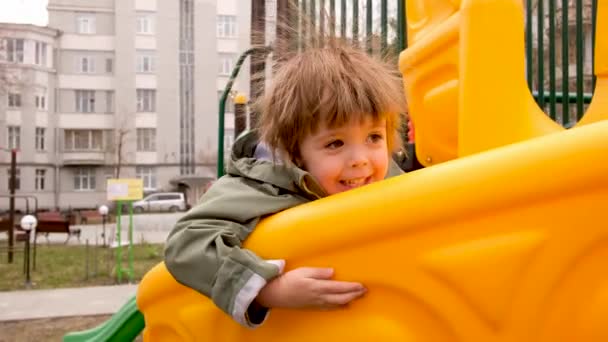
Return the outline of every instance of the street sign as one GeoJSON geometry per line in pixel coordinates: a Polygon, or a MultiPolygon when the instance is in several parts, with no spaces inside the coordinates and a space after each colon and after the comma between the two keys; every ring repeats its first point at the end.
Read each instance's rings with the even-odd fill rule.
{"type": "Polygon", "coordinates": [[[143,198],[143,179],[107,179],[107,200],[112,201],[130,201],[139,200],[143,198]]]}

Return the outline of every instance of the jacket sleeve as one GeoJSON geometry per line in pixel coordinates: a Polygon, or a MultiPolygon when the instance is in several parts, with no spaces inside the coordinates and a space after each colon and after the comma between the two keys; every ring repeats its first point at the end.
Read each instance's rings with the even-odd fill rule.
{"type": "Polygon", "coordinates": [[[165,250],[165,263],[170,273],[181,283],[211,298],[216,305],[243,326],[252,328],[261,324],[266,317],[266,313],[257,312],[254,316],[261,316],[261,319],[249,319],[248,308],[263,286],[271,279],[281,273],[284,265],[284,260],[264,260],[249,250],[242,248],[242,244],[258,223],[260,218],[283,210],[301,203],[300,199],[290,194],[279,194],[279,189],[274,186],[239,177],[225,176],[217,181],[201,199],[200,203],[178,221],[168,238],[165,250]]]}

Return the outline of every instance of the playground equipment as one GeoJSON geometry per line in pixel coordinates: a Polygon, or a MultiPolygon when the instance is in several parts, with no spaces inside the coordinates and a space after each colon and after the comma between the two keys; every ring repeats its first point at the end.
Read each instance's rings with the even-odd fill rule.
{"type": "MultiPolygon", "coordinates": [[[[402,53],[400,62],[416,128],[417,155],[428,168],[291,209],[264,220],[245,244],[265,259],[287,259],[287,270],[305,265],[335,267],[337,278],[361,281],[369,288],[368,294],[345,310],[322,312],[273,310],[267,322],[255,331],[242,328],[200,294],[177,283],[161,263],[146,275],[137,294],[137,306],[145,318],[144,340],[273,341],[349,340],[432,341],[608,341],[608,274],[604,271],[608,260],[607,204],[608,200],[608,119],[608,7],[608,0],[599,0],[595,66],[597,78],[596,95],[583,120],[573,129],[565,130],[550,121],[535,105],[524,81],[522,3],[516,0],[408,1],[408,28],[410,48],[402,53]]],[[[115,320],[141,315],[134,309],[130,315],[118,315],[115,320]]]]}

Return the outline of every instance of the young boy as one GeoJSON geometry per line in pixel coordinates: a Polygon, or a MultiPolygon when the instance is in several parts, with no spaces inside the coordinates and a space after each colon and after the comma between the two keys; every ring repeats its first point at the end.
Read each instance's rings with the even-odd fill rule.
{"type": "Polygon", "coordinates": [[[336,309],[363,295],[366,291],[362,283],[331,280],[333,269],[317,268],[298,268],[282,274],[284,260],[264,260],[241,246],[262,218],[303,203],[375,182],[400,172],[391,160],[391,154],[399,145],[400,113],[405,113],[405,102],[400,79],[392,68],[356,49],[335,43],[327,47],[306,50],[283,63],[277,70],[271,87],[258,104],[261,115],[259,133],[250,132],[235,143],[225,176],[219,179],[201,199],[200,203],[186,214],[176,225],[166,244],[165,260],[168,270],[181,283],[211,298],[217,306],[243,326],[255,327],[263,322],[270,307],[336,309]]]}

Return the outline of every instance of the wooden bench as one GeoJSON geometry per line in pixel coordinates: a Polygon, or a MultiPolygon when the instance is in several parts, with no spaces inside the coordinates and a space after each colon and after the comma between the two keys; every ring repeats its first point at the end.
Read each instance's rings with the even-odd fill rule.
{"type": "Polygon", "coordinates": [[[96,210],[83,210],[79,212],[80,216],[80,223],[82,224],[97,223],[101,223],[103,218],[103,216],[96,210]]]}
{"type": "Polygon", "coordinates": [[[36,239],[39,234],[44,234],[47,240],[47,244],[49,241],[48,237],[50,233],[51,234],[60,233],[67,234],[67,238],[64,243],[68,242],[72,236],[76,236],[80,242],[81,229],[70,229],[70,225],[68,220],[62,219],[54,219],[46,218],[38,221],[36,229],[36,239]]]}

